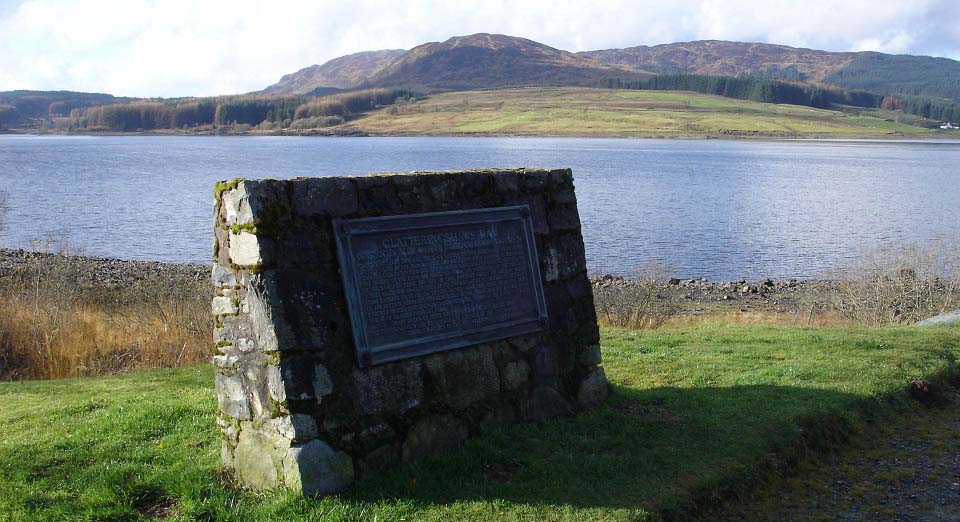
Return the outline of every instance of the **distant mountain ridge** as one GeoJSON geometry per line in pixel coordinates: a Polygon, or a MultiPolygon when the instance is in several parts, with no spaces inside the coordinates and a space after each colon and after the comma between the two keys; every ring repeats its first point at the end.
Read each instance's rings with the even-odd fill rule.
{"type": "Polygon", "coordinates": [[[549,84],[572,86],[592,85],[612,76],[634,79],[651,75],[630,67],[606,64],[587,57],[550,47],[528,39],[494,34],[482,33],[468,36],[454,37],[442,42],[430,42],[406,51],[374,51],[383,59],[376,62],[359,53],[335,59],[320,65],[315,65],[283,77],[281,81],[260,92],[274,94],[305,94],[318,86],[347,86],[346,82],[335,84],[327,79],[343,77],[342,68],[347,67],[353,70],[355,79],[364,78],[349,85],[350,88],[385,87],[404,87],[423,91],[456,90],[549,84]]]}
{"type": "Polygon", "coordinates": [[[577,54],[610,64],[645,69],[658,74],[686,73],[725,76],[748,74],[803,81],[822,82],[828,76],[848,66],[856,58],[856,53],[823,51],[770,44],[705,40],[699,41],[581,52],[577,54]]]}
{"type": "Polygon", "coordinates": [[[607,64],[526,39],[502,35],[481,33],[474,35],[451,38],[443,42],[432,42],[413,48],[373,76],[366,86],[375,87],[403,87],[429,91],[438,90],[459,90],[536,85],[551,85],[579,86],[592,85],[611,76],[634,78],[651,75],[633,68],[607,64]]]}
{"type": "Polygon", "coordinates": [[[407,52],[401,49],[384,50],[359,52],[333,59],[321,65],[313,65],[283,76],[279,82],[263,90],[263,94],[306,94],[321,88],[349,89],[356,87],[367,81],[377,73],[407,52]]]}
{"type": "Polygon", "coordinates": [[[569,53],[528,39],[503,35],[480,33],[421,45],[408,51],[392,50],[353,54],[303,69],[285,77],[262,92],[278,94],[305,94],[317,87],[358,88],[371,87],[401,87],[425,91],[458,90],[535,85],[590,86],[609,78],[628,80],[659,74],[681,73],[730,76],[751,75],[863,90],[884,94],[918,95],[960,100],[960,62],[945,58],[865,52],[834,52],[772,44],[709,40],[569,53]]]}

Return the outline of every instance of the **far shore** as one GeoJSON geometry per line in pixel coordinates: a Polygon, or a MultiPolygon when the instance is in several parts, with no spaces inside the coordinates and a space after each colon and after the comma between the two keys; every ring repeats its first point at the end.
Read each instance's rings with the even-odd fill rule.
{"type": "Polygon", "coordinates": [[[881,135],[813,134],[790,134],[757,132],[747,133],[679,133],[675,134],[653,133],[592,133],[536,134],[500,132],[426,133],[405,132],[401,133],[372,133],[348,129],[332,128],[301,131],[244,131],[205,129],[177,130],[170,129],[126,132],[85,130],[81,132],[31,129],[12,129],[0,130],[0,135],[78,137],[162,137],[166,136],[189,137],[310,137],[325,138],[329,137],[390,138],[422,137],[427,138],[511,138],[516,139],[531,138],[620,139],[691,140],[764,141],[845,141],[849,140],[864,141],[904,142],[960,141],[960,133],[948,133],[924,135],[881,135]]]}

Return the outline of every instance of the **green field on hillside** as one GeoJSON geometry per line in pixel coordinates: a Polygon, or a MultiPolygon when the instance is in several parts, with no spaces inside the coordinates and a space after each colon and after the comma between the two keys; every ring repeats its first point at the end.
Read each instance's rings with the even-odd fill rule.
{"type": "Polygon", "coordinates": [[[918,122],[916,118],[904,118],[902,123],[895,122],[892,114],[885,111],[870,111],[860,114],[791,105],[768,104],[689,92],[669,91],[640,91],[576,88],[522,88],[479,91],[452,92],[434,95],[420,101],[385,108],[350,122],[349,126],[372,135],[462,135],[481,134],[535,136],[652,136],[675,137],[730,136],[785,137],[927,137],[942,135],[936,131],[909,124],[918,122]]]}
{"type": "Polygon", "coordinates": [[[602,407],[574,418],[518,426],[470,440],[466,447],[436,459],[358,483],[340,496],[305,500],[287,493],[258,494],[234,489],[221,471],[212,367],[204,366],[84,379],[0,384],[0,520],[124,520],[160,516],[190,520],[646,520],[662,513],[682,514],[702,502],[745,490],[794,461],[806,450],[828,448],[873,422],[912,407],[905,393],[908,378],[946,378],[960,352],[960,328],[803,328],[706,324],[694,327],[650,333],[609,329],[602,332],[604,364],[616,393],[602,407]]]}

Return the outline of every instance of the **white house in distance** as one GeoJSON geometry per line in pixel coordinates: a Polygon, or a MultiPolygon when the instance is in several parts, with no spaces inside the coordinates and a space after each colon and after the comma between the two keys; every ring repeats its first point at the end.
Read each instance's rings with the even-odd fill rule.
{"type": "Polygon", "coordinates": [[[960,129],[960,126],[953,124],[950,122],[946,122],[938,128],[945,130],[953,130],[960,129]]]}

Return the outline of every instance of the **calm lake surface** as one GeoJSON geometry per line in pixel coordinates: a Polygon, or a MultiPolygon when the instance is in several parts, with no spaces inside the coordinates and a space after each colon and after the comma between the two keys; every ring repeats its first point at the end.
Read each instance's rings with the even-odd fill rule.
{"type": "Polygon", "coordinates": [[[9,227],[0,234],[0,247],[31,248],[34,240],[64,235],[87,255],[208,264],[212,248],[212,188],[216,180],[235,178],[323,176],[374,172],[522,166],[571,167],[574,172],[589,266],[594,273],[628,274],[641,264],[668,263],[678,276],[715,279],[813,277],[871,249],[960,235],[960,142],[638,140],[630,139],[185,137],[56,137],[0,136],[0,188],[10,193],[9,227]]]}

